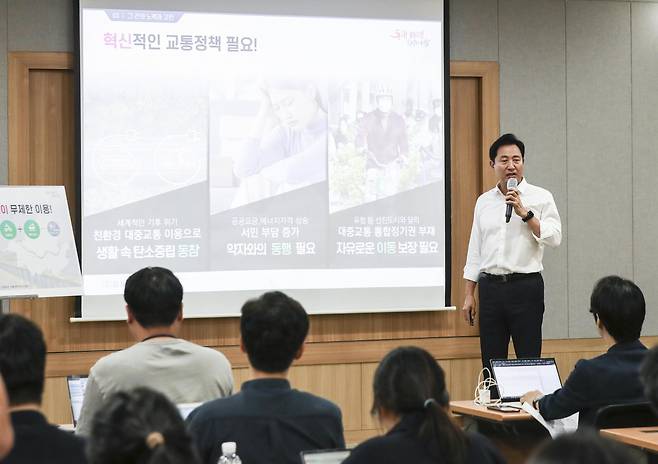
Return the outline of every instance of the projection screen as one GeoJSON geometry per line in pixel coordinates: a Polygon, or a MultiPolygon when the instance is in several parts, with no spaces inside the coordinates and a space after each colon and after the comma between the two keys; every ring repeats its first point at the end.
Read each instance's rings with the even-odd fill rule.
{"type": "Polygon", "coordinates": [[[123,285],[129,274],[148,265],[171,268],[184,284],[185,317],[235,316],[244,300],[274,288],[298,298],[310,313],[332,313],[442,309],[446,306],[449,219],[446,210],[446,70],[445,18],[443,1],[365,2],[360,0],[331,2],[260,2],[79,0],[79,37],[83,295],[82,318],[92,320],[123,319],[123,285]]]}

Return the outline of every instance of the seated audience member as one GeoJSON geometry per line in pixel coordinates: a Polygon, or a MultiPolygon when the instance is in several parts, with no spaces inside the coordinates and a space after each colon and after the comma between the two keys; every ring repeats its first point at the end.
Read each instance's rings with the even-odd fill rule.
{"type": "Polygon", "coordinates": [[[125,392],[117,392],[110,396],[92,420],[88,442],[87,453],[90,464],[198,464],[198,458],[190,436],[186,429],[185,424],[177,408],[162,394],[148,388],[141,387],[125,392]]]}
{"type": "Polygon", "coordinates": [[[590,300],[590,310],[602,338],[611,346],[607,352],[593,359],[578,361],[562,388],[544,396],[540,392],[534,391],[526,393],[520,400],[536,407],[545,419],[550,420],[567,417],[579,411],[579,426],[592,425],[596,411],[605,405],[646,401],[639,375],[640,367],[647,354],[647,349],[639,340],[641,330],[645,315],[645,301],[642,292],[632,281],[615,276],[607,276],[598,281],[593,290],[590,300]]]}
{"type": "Polygon", "coordinates": [[[651,403],[653,408],[658,415],[658,345],[648,351],[646,358],[641,367],[641,379],[643,383],[646,397],[651,403]]]}
{"type": "Polygon", "coordinates": [[[581,430],[575,433],[561,435],[553,440],[547,440],[533,455],[527,464],[637,464],[642,462],[640,453],[633,453],[630,449],[623,445],[607,439],[603,438],[595,432],[590,430],[581,430]]]}
{"type": "Polygon", "coordinates": [[[14,436],[9,409],[9,404],[6,390],[3,379],[0,376],[0,460],[7,455],[13,446],[14,440],[14,436]]]}
{"type": "Polygon", "coordinates": [[[34,463],[65,464],[86,463],[83,440],[48,423],[40,410],[45,378],[46,345],[40,329],[32,322],[19,315],[6,314],[0,316],[0,373],[5,381],[9,402],[9,407],[14,434],[14,446],[4,460],[0,461],[3,464],[34,463]]]}
{"type": "Polygon", "coordinates": [[[127,279],[124,292],[128,327],[137,344],[102,358],[91,368],[76,433],[89,434],[90,421],[95,412],[101,409],[103,402],[111,393],[143,386],[152,388],[162,393],[175,404],[203,402],[230,395],[233,387],[231,367],[224,355],[212,349],[200,346],[177,337],[183,318],[182,309],[183,287],[171,271],[157,267],[149,267],[136,272],[127,279]]]}
{"type": "Polygon", "coordinates": [[[301,357],[309,327],[309,318],[300,303],[280,292],[268,292],[256,299],[247,301],[242,307],[240,325],[242,350],[247,354],[251,367],[253,379],[244,383],[239,393],[229,398],[219,399],[205,404],[193,411],[188,418],[189,427],[199,447],[202,463],[217,464],[221,442],[237,442],[237,453],[245,463],[253,464],[264,463],[299,463],[299,452],[305,450],[343,448],[344,444],[341,413],[338,407],[325,399],[291,388],[287,375],[292,362],[301,357]]]}
{"type": "Polygon", "coordinates": [[[443,370],[428,352],[418,347],[399,347],[388,353],[378,366],[374,377],[372,414],[377,417],[386,434],[366,441],[355,448],[343,464],[382,464],[404,462],[419,464],[441,463],[452,464],[485,464],[506,462],[485,438],[477,434],[465,434],[449,417],[449,399],[443,370]]]}
{"type": "MultiPolygon", "coordinates": [[[[651,404],[655,414],[658,414],[658,346],[654,346],[648,353],[641,367],[640,374],[644,389],[645,395],[651,404]]],[[[648,453],[648,464],[654,464],[658,463],[658,453],[648,453]]]]}

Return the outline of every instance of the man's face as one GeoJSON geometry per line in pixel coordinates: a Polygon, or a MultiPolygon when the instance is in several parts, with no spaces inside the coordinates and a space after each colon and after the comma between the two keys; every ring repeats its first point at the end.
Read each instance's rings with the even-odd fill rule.
{"type": "Polygon", "coordinates": [[[392,108],[393,100],[391,96],[380,96],[376,98],[377,107],[381,112],[386,113],[390,112],[392,108]]]}
{"type": "Polygon", "coordinates": [[[310,91],[281,89],[272,89],[269,93],[274,113],[282,124],[294,129],[299,129],[304,128],[310,124],[318,111],[318,106],[310,91]]]}
{"type": "Polygon", "coordinates": [[[520,183],[523,177],[524,164],[523,163],[523,158],[519,149],[516,145],[504,145],[499,148],[495,160],[491,164],[494,170],[497,180],[500,185],[506,185],[507,180],[510,178],[515,177],[518,183],[520,183]]]}

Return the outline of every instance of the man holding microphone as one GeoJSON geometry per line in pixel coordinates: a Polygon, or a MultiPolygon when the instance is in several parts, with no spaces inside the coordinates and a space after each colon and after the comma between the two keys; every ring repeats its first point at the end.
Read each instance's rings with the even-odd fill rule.
{"type": "Polygon", "coordinates": [[[465,284],[465,298],[462,310],[465,319],[473,326],[477,313],[474,296],[475,288],[479,283],[480,327],[480,342],[483,367],[491,368],[490,359],[507,358],[510,335],[518,358],[539,357],[541,353],[544,300],[544,283],[541,275],[544,246],[557,247],[561,241],[561,222],[552,194],[545,189],[529,184],[523,177],[525,145],[512,134],[504,134],[491,145],[489,152],[490,164],[497,179],[497,185],[480,196],[476,203],[464,274],[465,284]]]}

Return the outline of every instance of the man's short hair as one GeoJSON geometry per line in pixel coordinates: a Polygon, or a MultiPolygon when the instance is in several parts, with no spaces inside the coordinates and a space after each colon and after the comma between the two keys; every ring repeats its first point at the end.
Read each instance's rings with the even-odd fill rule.
{"type": "Polygon", "coordinates": [[[308,315],[300,303],[281,292],[275,291],[263,294],[258,298],[247,301],[241,309],[240,329],[243,342],[251,365],[259,371],[270,373],[277,373],[285,371],[289,368],[307,335],[309,327],[308,315]]]}
{"type": "Polygon", "coordinates": [[[498,151],[500,147],[510,145],[516,145],[519,149],[521,153],[522,159],[524,159],[525,150],[525,146],[523,142],[517,138],[514,134],[508,133],[501,136],[490,146],[489,153],[489,157],[492,162],[495,161],[496,156],[498,151]]]}
{"type": "Polygon", "coordinates": [[[650,401],[654,410],[658,413],[658,345],[650,349],[641,367],[640,375],[644,388],[646,398],[650,401]]]}
{"type": "Polygon", "coordinates": [[[633,341],[639,339],[646,312],[644,295],[637,285],[631,281],[618,276],[607,276],[597,282],[592,292],[590,300],[590,310],[601,322],[607,331],[618,343],[633,341]]]}
{"type": "Polygon", "coordinates": [[[31,403],[41,404],[44,385],[46,350],[46,345],[41,331],[35,323],[17,314],[5,314],[0,316],[0,372],[6,385],[10,406],[14,406],[31,403]]]}
{"type": "Polygon", "coordinates": [[[181,283],[170,270],[159,267],[148,267],[135,272],[125,281],[124,298],[138,323],[144,328],[166,326],[173,325],[182,307],[183,289],[181,283]]]}

